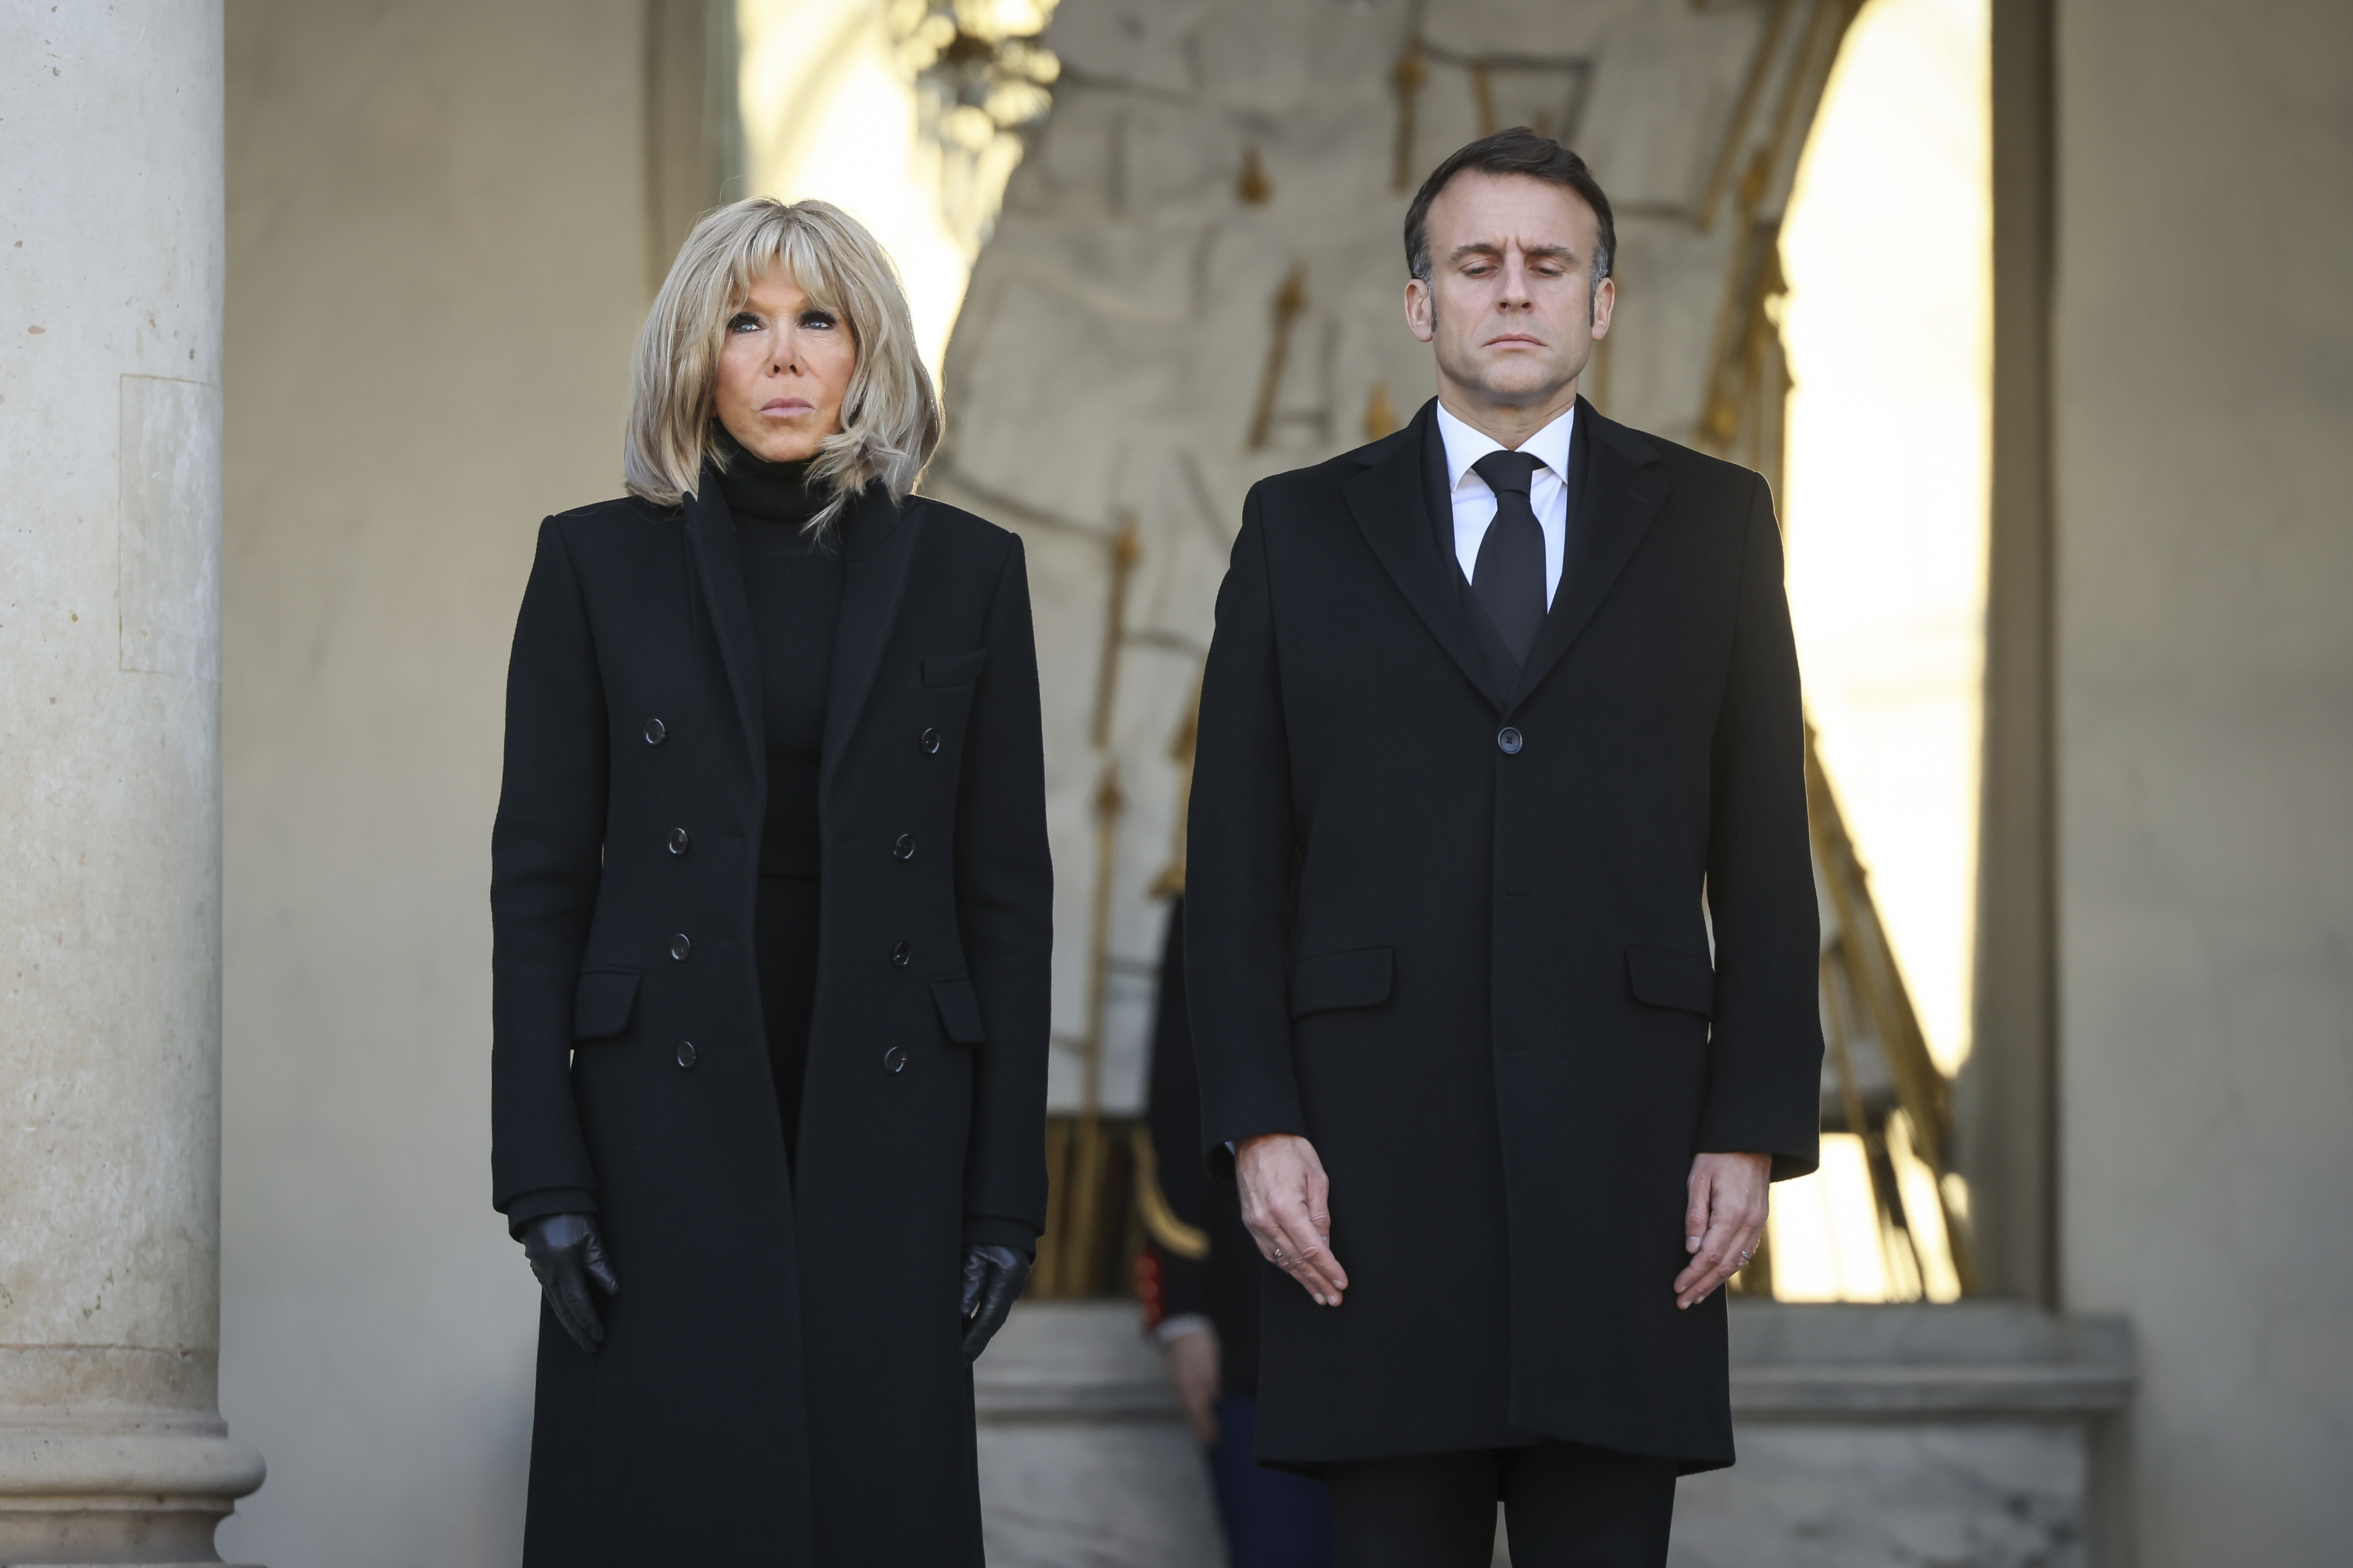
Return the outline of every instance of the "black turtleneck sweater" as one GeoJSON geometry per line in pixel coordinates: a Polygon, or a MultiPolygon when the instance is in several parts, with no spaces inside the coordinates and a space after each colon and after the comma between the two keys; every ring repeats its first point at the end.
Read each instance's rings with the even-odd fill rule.
{"type": "Polygon", "coordinates": [[[818,784],[833,646],[844,582],[839,553],[814,545],[801,531],[820,502],[806,489],[807,463],[766,464],[723,437],[731,461],[718,484],[735,522],[744,584],[760,657],[768,787],[762,841],[755,941],[772,1068],[788,1152],[795,1150],[818,954],[819,858],[818,784]]]}
{"type": "Polygon", "coordinates": [[[842,568],[838,550],[818,549],[802,531],[820,503],[806,488],[807,463],[766,464],[735,446],[719,484],[735,521],[749,609],[761,656],[768,791],[761,861],[762,875],[815,878],[818,875],[817,785],[832,649],[842,595],[842,568]]]}

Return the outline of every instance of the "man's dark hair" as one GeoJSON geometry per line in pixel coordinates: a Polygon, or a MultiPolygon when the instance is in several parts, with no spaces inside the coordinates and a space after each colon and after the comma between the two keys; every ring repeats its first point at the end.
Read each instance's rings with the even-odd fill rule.
{"type": "Polygon", "coordinates": [[[1428,212],[1437,196],[1459,174],[1472,172],[1496,175],[1524,175],[1572,189],[1591,207],[1598,220],[1598,244],[1592,261],[1591,287],[1597,291],[1600,281],[1611,275],[1615,247],[1614,222],[1610,205],[1581,157],[1527,127],[1514,127],[1469,143],[1442,162],[1423,184],[1408,210],[1404,226],[1404,239],[1410,275],[1429,285],[1434,277],[1427,233],[1428,212]]]}

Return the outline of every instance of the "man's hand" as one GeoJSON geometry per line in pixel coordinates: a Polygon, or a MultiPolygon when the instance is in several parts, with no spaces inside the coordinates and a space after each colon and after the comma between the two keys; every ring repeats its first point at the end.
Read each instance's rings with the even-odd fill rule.
{"type": "Polygon", "coordinates": [[[1219,1436],[1215,1405],[1221,1391],[1220,1346],[1215,1331],[1203,1320],[1200,1326],[1169,1338],[1164,1345],[1167,1375],[1187,1420],[1203,1447],[1215,1446],[1219,1436]]]}
{"type": "Polygon", "coordinates": [[[1761,1236],[1767,1218],[1771,1158],[1767,1153],[1702,1153],[1696,1156],[1687,1183],[1686,1249],[1693,1260],[1673,1282],[1679,1309],[1687,1309],[1702,1300],[1748,1261],[1761,1236]]]}
{"type": "Polygon", "coordinates": [[[1330,1251],[1329,1181],[1309,1141],[1291,1134],[1270,1134],[1243,1139],[1236,1146],[1236,1172],[1244,1221],[1263,1256],[1298,1281],[1319,1304],[1338,1307],[1348,1281],[1345,1272],[1330,1251]]]}
{"type": "Polygon", "coordinates": [[[594,1215],[575,1212],[546,1215],[525,1223],[518,1238],[525,1248],[527,1260],[554,1316],[578,1347],[589,1355],[596,1354],[606,1333],[588,1290],[591,1281],[607,1296],[617,1296],[621,1288],[603,1246],[594,1215]]]}

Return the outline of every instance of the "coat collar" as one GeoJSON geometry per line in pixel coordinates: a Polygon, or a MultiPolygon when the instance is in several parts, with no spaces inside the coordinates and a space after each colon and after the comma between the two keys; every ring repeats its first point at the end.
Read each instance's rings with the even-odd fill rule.
{"type": "Polygon", "coordinates": [[[819,781],[821,811],[871,693],[895,622],[921,530],[923,508],[921,502],[895,503],[881,486],[871,486],[848,510],[842,523],[844,588],[831,664],[819,781]]]}
{"type": "MultiPolygon", "coordinates": [[[[831,661],[819,784],[822,806],[872,688],[896,616],[921,524],[919,506],[895,504],[882,488],[875,485],[851,502],[839,522],[844,570],[843,596],[831,661]]],[[[707,475],[699,490],[685,497],[684,520],[745,743],[758,796],[765,802],[766,787],[764,706],[759,650],[742,573],[736,525],[717,484],[707,475]]]]}
{"type": "Polygon", "coordinates": [[[1638,433],[1601,416],[1580,396],[1577,418],[1589,431],[1585,446],[1588,464],[1565,552],[1562,582],[1507,705],[1512,709],[1527,700],[1565,655],[1592,618],[1640,543],[1667,493],[1668,481],[1658,469],[1660,452],[1638,433]]]}
{"type": "Polygon", "coordinates": [[[1503,710],[1508,695],[1491,668],[1453,580],[1461,574],[1451,560],[1440,556],[1435,522],[1429,514],[1425,456],[1437,407],[1433,397],[1403,431],[1358,453],[1360,470],[1343,485],[1343,494],[1371,549],[1446,653],[1496,710],[1503,710]]]}
{"type": "Polygon", "coordinates": [[[765,752],[759,652],[743,578],[736,527],[713,471],[706,465],[697,489],[684,496],[684,526],[694,556],[704,604],[708,606],[760,799],[765,796],[765,752]]]}

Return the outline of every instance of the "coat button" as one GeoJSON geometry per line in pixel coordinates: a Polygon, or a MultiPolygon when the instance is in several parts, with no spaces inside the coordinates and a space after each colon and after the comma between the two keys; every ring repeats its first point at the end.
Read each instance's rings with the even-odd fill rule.
{"type": "Polygon", "coordinates": [[[905,968],[912,961],[912,946],[903,940],[895,945],[892,952],[892,963],[896,967],[905,968]]]}
{"type": "Polygon", "coordinates": [[[682,856],[688,851],[691,843],[690,837],[684,828],[675,828],[668,835],[667,843],[669,852],[674,856],[682,856]]]}
{"type": "Polygon", "coordinates": [[[1524,736],[1515,727],[1506,726],[1497,732],[1497,742],[1502,751],[1507,754],[1517,754],[1522,751],[1524,744],[1524,736]]]}
{"type": "Polygon", "coordinates": [[[667,729],[663,721],[657,718],[648,720],[644,731],[644,739],[649,745],[660,745],[666,738],[667,729]]]}
{"type": "Polygon", "coordinates": [[[690,1041],[681,1041],[677,1048],[676,1058],[679,1067],[683,1069],[690,1069],[695,1066],[698,1055],[695,1046],[690,1041]]]}
{"type": "Polygon", "coordinates": [[[670,955],[674,960],[682,962],[688,959],[691,953],[692,945],[688,934],[682,933],[676,933],[670,938],[669,949],[670,955]]]}
{"type": "Polygon", "coordinates": [[[882,1059],[885,1071],[895,1075],[902,1070],[907,1064],[907,1053],[903,1047],[892,1047],[886,1050],[882,1059]]]}
{"type": "Polygon", "coordinates": [[[915,839],[912,834],[901,834],[892,846],[892,854],[902,861],[911,859],[916,849],[915,839]]]}
{"type": "Polygon", "coordinates": [[[934,754],[940,750],[941,739],[936,728],[925,728],[919,737],[919,749],[926,754],[934,754]]]}

